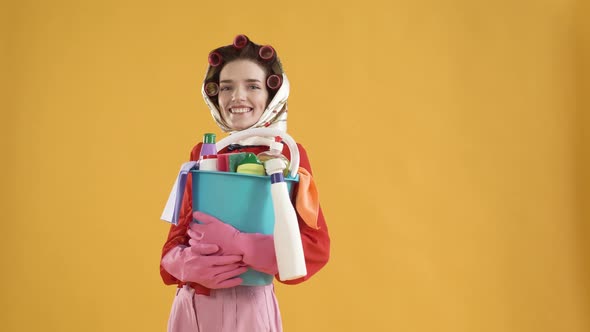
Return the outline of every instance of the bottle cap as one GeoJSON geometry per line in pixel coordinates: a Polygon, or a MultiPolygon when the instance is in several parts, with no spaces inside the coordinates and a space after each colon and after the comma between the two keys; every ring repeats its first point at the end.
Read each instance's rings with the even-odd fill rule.
{"type": "Polygon", "coordinates": [[[272,142],[270,145],[270,149],[271,151],[275,151],[279,153],[281,153],[283,149],[283,144],[278,142],[272,142]]]}
{"type": "Polygon", "coordinates": [[[280,136],[276,136],[274,141],[270,143],[270,150],[272,150],[276,151],[280,153],[282,152],[283,148],[282,140],[280,136]]]}
{"type": "Polygon", "coordinates": [[[203,142],[206,144],[212,144],[216,143],[215,141],[216,135],[213,133],[206,133],[204,136],[203,142]]]}

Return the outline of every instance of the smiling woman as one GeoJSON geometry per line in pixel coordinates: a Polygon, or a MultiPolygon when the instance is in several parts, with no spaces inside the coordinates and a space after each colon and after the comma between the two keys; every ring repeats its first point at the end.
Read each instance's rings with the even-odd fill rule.
{"type": "MultiPolygon", "coordinates": [[[[254,286],[243,285],[239,276],[248,268],[279,277],[273,235],[242,232],[212,216],[197,211],[193,213],[192,196],[192,175],[188,174],[178,225],[172,225],[163,249],[160,269],[163,280],[166,284],[177,284],[179,288],[170,314],[168,331],[177,331],[221,332],[282,331],[281,317],[272,283],[254,286]],[[202,224],[193,223],[193,218],[199,220],[202,224]]],[[[286,132],[287,100],[289,93],[289,83],[274,49],[270,46],[261,46],[249,41],[245,35],[238,35],[233,44],[215,49],[209,55],[209,66],[203,82],[202,93],[214,119],[223,131],[233,133],[251,128],[271,128],[286,132]]],[[[328,262],[330,243],[327,226],[318,200],[314,204],[308,205],[301,211],[297,205],[297,218],[305,259],[306,275],[296,279],[279,281],[286,284],[296,284],[306,281],[321,269],[328,262]]],[[[299,195],[317,196],[313,182],[311,167],[305,149],[297,143],[300,160],[298,174],[301,180],[294,191],[299,195]]],[[[267,143],[275,143],[275,149],[282,150],[283,144],[274,142],[274,137],[250,137],[239,141],[239,151],[259,154],[268,150],[267,143]]],[[[202,144],[197,144],[191,152],[191,160],[198,160],[202,144]]],[[[287,148],[283,153],[289,159],[291,150],[287,148]]],[[[229,149],[225,148],[218,153],[227,153],[229,149]]]]}

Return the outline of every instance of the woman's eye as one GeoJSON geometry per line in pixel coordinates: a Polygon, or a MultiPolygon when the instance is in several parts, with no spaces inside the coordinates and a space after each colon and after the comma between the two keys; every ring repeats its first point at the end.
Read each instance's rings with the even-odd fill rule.
{"type": "Polygon", "coordinates": [[[252,85],[248,87],[251,89],[260,89],[260,87],[256,85],[252,85]]]}
{"type": "Polygon", "coordinates": [[[231,87],[227,86],[222,86],[221,88],[220,86],[220,91],[228,91],[232,88],[231,87]]]}

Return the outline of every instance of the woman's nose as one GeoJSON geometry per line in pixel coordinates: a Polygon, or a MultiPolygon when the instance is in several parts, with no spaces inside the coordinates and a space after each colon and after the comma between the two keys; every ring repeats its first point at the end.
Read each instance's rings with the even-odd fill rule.
{"type": "Polygon", "coordinates": [[[232,100],[243,100],[245,96],[244,91],[242,88],[238,87],[236,87],[233,92],[232,96],[232,100]]]}

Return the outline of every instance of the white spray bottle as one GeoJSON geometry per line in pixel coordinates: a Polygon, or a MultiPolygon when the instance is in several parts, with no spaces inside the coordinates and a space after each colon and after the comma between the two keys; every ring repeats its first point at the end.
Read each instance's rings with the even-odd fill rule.
{"type": "Polygon", "coordinates": [[[275,217],[274,234],[274,243],[280,280],[290,280],[299,278],[307,275],[304,255],[296,213],[290,199],[287,185],[284,179],[283,172],[287,165],[281,158],[269,159],[264,163],[267,174],[270,175],[271,183],[271,193],[273,204],[275,217]]]}

